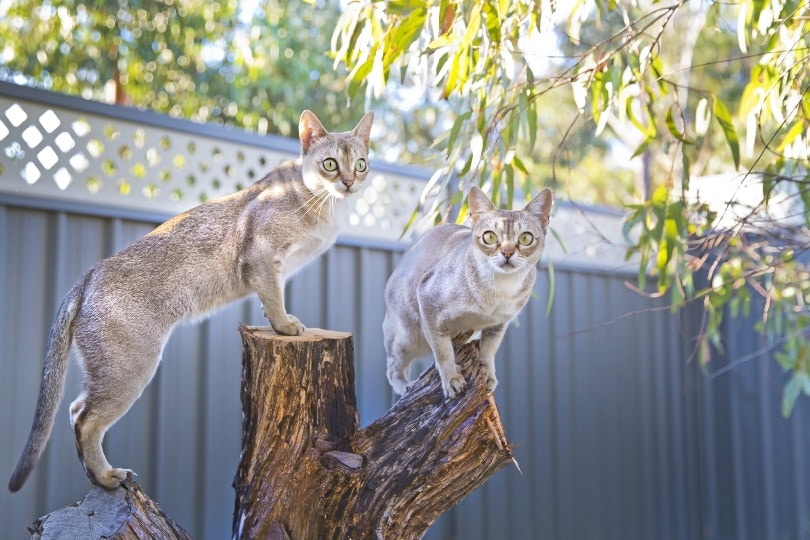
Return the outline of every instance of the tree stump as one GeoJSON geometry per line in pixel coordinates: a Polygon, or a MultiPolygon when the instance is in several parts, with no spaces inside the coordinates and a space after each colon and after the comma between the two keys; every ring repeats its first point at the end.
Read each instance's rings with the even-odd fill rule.
{"type": "Polygon", "coordinates": [[[39,519],[28,529],[34,540],[74,538],[105,538],[121,540],[191,539],[190,535],[164,514],[157,504],[147,496],[136,482],[129,478],[116,490],[110,491],[100,487],[93,487],[82,500],[73,505],[53,512],[39,519]]]}
{"type": "Polygon", "coordinates": [[[360,431],[354,391],[353,341],[350,334],[311,329],[300,337],[280,336],[265,328],[241,327],[244,348],[242,386],[243,420],[242,456],[234,483],[236,498],[233,533],[235,538],[349,539],[376,538],[404,539],[421,537],[440,514],[449,509],[514,458],[503,431],[493,397],[487,393],[480,378],[477,341],[456,347],[457,362],[471,386],[459,399],[445,400],[436,369],[427,370],[385,415],[360,431]]]}

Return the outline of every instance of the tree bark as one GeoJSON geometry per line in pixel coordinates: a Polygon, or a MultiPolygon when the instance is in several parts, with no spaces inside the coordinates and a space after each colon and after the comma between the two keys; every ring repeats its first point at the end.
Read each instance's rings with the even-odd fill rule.
{"type": "Polygon", "coordinates": [[[486,392],[480,379],[477,342],[456,346],[457,361],[471,387],[457,399],[445,400],[436,369],[428,369],[385,415],[360,431],[354,391],[353,341],[350,334],[313,329],[298,337],[280,336],[265,328],[241,327],[244,348],[242,385],[243,421],[242,455],[235,482],[234,538],[351,539],[370,538],[419,539],[440,514],[449,509],[513,459],[510,443],[506,440],[493,397],[486,392]]]}
{"type": "MultiPolygon", "coordinates": [[[[399,539],[421,538],[438,516],[448,510],[509,462],[514,462],[511,444],[506,440],[493,397],[487,393],[481,381],[477,342],[461,344],[469,335],[456,339],[456,360],[471,386],[458,399],[445,400],[436,369],[427,370],[385,415],[364,429],[360,430],[354,390],[353,340],[350,334],[313,329],[298,337],[279,336],[267,328],[240,327],[244,346],[242,381],[243,427],[242,453],[234,485],[236,493],[233,527],[234,538],[287,540],[388,538],[399,539]]],[[[190,535],[166,516],[130,477],[114,492],[96,486],[79,502],[38,519],[29,530],[33,538],[188,539],[190,535]]]]}
{"type": "Polygon", "coordinates": [[[110,491],[100,487],[93,487],[82,500],[73,505],[53,512],[37,520],[28,530],[33,539],[94,538],[105,538],[122,540],[183,539],[191,539],[190,535],[163,513],[159,506],[144,493],[138,484],[129,478],[116,490],[110,491]]]}

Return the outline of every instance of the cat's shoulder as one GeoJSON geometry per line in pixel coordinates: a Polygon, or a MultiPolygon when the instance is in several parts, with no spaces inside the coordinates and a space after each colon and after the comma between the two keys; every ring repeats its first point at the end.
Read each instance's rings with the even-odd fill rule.
{"type": "Polygon", "coordinates": [[[423,238],[427,238],[436,241],[446,241],[458,238],[469,236],[471,230],[470,227],[453,223],[446,223],[435,226],[424,234],[423,238]]]}

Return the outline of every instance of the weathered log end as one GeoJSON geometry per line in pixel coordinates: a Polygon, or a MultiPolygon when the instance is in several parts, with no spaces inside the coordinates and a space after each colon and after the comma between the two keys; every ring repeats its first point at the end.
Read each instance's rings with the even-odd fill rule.
{"type": "Polygon", "coordinates": [[[50,513],[38,519],[28,530],[32,537],[37,540],[72,538],[105,538],[122,540],[173,539],[191,539],[190,535],[177,524],[165,515],[157,503],[150,498],[135,481],[129,478],[117,489],[112,491],[99,487],[92,488],[83,499],[72,505],[50,513]]]}

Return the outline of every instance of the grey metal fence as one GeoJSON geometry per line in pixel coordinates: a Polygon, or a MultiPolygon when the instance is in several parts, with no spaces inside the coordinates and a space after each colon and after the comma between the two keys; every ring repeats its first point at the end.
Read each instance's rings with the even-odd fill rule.
{"type": "MultiPolygon", "coordinates": [[[[749,321],[727,322],[727,355],[710,365],[708,378],[690,358],[696,311],[670,312],[661,301],[642,298],[624,284],[633,275],[607,254],[613,248],[572,235],[578,225],[595,220],[603,232],[619,222],[613,215],[569,209],[554,217],[568,243],[568,256],[555,244],[549,248],[555,271],[541,273],[534,298],[508,333],[497,360],[501,383],[495,395],[521,470],[509,466],[436,523],[427,536],[432,539],[779,539],[810,538],[808,404],[802,401],[789,421],[779,415],[781,375],[770,359],[755,353],[762,346],[749,321]],[[546,311],[553,284],[554,302],[546,311]]],[[[88,185],[69,161],[76,155],[72,147],[48,170],[37,156],[62,130],[46,131],[40,122],[42,141],[29,148],[20,134],[50,110],[68,127],[79,121],[117,126],[122,120],[120,111],[36,92],[21,97],[20,91],[0,84],[0,374],[0,473],[9,474],[27,435],[34,406],[47,332],[60,298],[87,267],[149,231],[181,202],[169,198],[156,207],[115,203],[119,190],[108,200],[35,186],[64,165],[83,191],[88,185]],[[22,175],[28,166],[19,152],[33,158],[41,177],[29,184],[22,175]],[[17,104],[29,119],[15,126],[6,111],[17,104]]],[[[145,490],[196,538],[228,538],[233,507],[232,481],[238,459],[241,423],[239,388],[241,348],[236,330],[238,323],[263,324],[256,299],[226,307],[201,324],[178,327],[167,345],[161,369],[144,395],[108,435],[107,452],[112,462],[135,469],[145,490]]],[[[294,277],[288,287],[288,308],[308,325],[353,332],[355,341],[358,407],[365,426],[390,406],[382,344],[383,288],[405,245],[375,234],[362,234],[364,216],[379,220],[398,201],[382,201],[382,188],[345,219],[348,232],[322,258],[294,277]]],[[[67,392],[48,451],[26,487],[16,495],[0,489],[0,537],[25,538],[24,528],[37,517],[80,498],[89,486],[76,458],[66,405],[78,393],[79,372],[71,367],[67,392]]],[[[210,129],[158,118],[163,137],[176,140],[176,132],[235,157],[210,129]]],[[[238,135],[244,163],[253,163],[255,152],[291,153],[290,143],[238,135]]],[[[385,185],[397,184],[408,197],[425,178],[404,168],[383,168],[385,185]]],[[[105,184],[119,180],[118,175],[138,168],[118,164],[105,184]]],[[[74,147],[87,149],[88,136],[73,132],[74,147]]],[[[126,180],[139,192],[138,176],[126,180]]]]}

